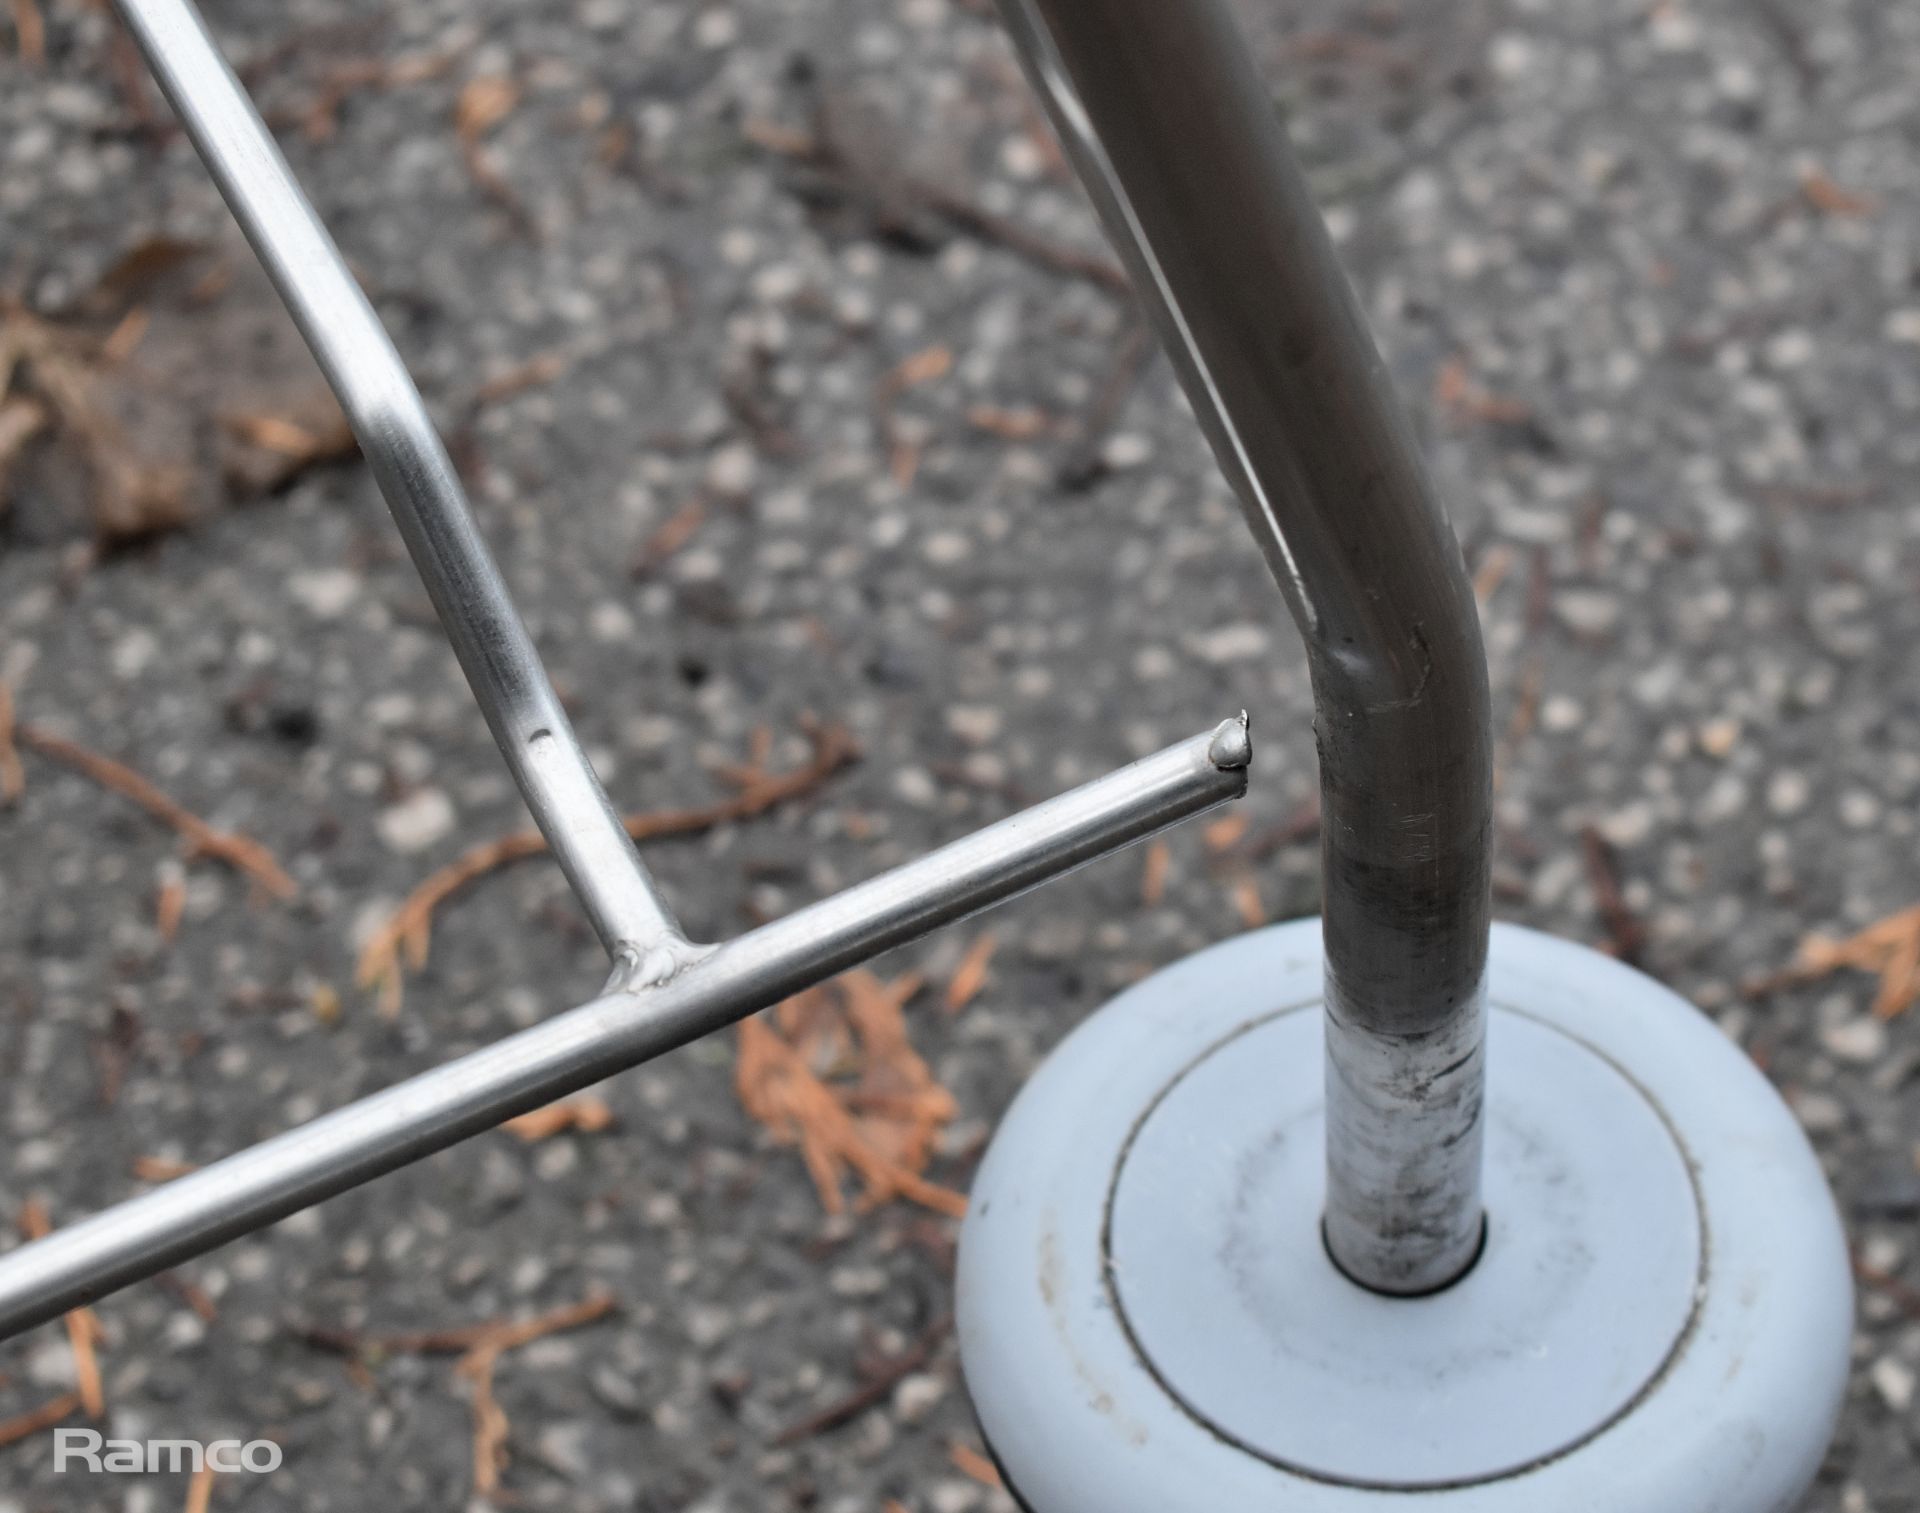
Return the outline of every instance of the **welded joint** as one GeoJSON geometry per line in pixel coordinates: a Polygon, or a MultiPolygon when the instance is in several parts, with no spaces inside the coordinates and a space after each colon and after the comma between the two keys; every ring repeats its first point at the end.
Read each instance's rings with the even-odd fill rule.
{"type": "Polygon", "coordinates": [[[716,944],[694,942],[677,935],[645,945],[629,942],[622,943],[612,954],[613,965],[602,994],[637,993],[665,985],[710,956],[719,948],[716,944]]]}

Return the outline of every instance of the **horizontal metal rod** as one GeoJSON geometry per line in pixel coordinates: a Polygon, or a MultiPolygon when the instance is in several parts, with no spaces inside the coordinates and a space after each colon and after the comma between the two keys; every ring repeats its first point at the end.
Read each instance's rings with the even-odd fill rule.
{"type": "Polygon", "coordinates": [[[16,1333],[530,1110],[739,1020],[880,952],[1013,896],[1138,839],[1244,793],[1252,752],[1245,715],[1043,803],[712,950],[669,981],[648,988],[618,990],[0,1256],[0,1339],[16,1333]]]}
{"type": "Polygon", "coordinates": [[[652,952],[651,973],[666,975],[686,956],[683,937],[608,800],[562,708],[478,527],[445,447],[389,337],[190,0],[115,0],[120,13],[327,378],[356,434],[491,730],[530,810],[608,951],[634,967],[652,952]]]}
{"type": "Polygon", "coordinates": [[[1383,1292],[1422,1293],[1460,1276],[1480,1246],[1483,985],[1490,926],[1491,734],[1488,678],[1474,599],[1446,512],[1288,142],[1286,130],[1225,0],[999,0],[1010,32],[1170,354],[1199,420],[1301,631],[1313,680],[1322,795],[1323,924],[1327,957],[1329,1246],[1350,1275],[1383,1292]]]}

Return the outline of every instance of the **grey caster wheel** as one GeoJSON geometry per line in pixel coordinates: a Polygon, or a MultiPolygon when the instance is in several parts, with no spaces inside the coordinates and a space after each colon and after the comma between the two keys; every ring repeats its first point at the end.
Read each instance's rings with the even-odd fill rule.
{"type": "Polygon", "coordinates": [[[1323,918],[1262,931],[1183,960],[1121,996],[1069,1039],[1016,1101],[979,1174],[961,1246],[958,1315],[963,1368],[985,1435],[1030,1513],[1789,1513],[1814,1477],[1837,1412],[1849,1357],[1852,1282],[1836,1215],[1812,1151],[1781,1102],[1746,1059],[1689,1006],[1643,975],[1576,945],[1490,924],[1492,769],[1487,669],[1461,557],[1261,79],[1220,0],[1000,0],[1031,77],[1128,266],[1302,634],[1313,683],[1320,773],[1323,918]]]}
{"type": "Polygon", "coordinates": [[[1319,1227],[1324,1186],[1320,922],[1308,919],[1241,937],[1177,963],[1120,996],[1063,1043],[1013,1105],[978,1175],[960,1252],[958,1324],[965,1373],[986,1437],[1031,1513],[1383,1513],[1420,1508],[1425,1513],[1783,1513],[1797,1506],[1825,1450],[1845,1385],[1852,1309],[1848,1255],[1820,1169],[1790,1113],[1746,1057],[1690,1006],[1647,977],[1586,948],[1514,927],[1495,928],[1490,973],[1485,1250],[1464,1280],[1428,1298],[1384,1297],[1349,1280],[1328,1256],[1319,1227]]]}

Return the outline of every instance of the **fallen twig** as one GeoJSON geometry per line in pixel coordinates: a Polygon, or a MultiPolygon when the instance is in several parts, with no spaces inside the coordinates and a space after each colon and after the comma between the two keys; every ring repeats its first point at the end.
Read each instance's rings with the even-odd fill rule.
{"type": "MultiPolygon", "coordinates": [[[[92,1309],[84,1306],[69,1310],[64,1317],[73,1364],[76,1398],[88,1417],[97,1421],[105,1416],[104,1392],[95,1347],[101,1336],[101,1326],[92,1309]]],[[[29,1198],[21,1208],[18,1227],[28,1241],[43,1239],[53,1231],[45,1206],[36,1198],[29,1198]]]]}
{"type": "Polygon", "coordinates": [[[872,1370],[863,1384],[841,1398],[780,1431],[772,1440],[775,1447],[784,1447],[813,1438],[845,1425],[882,1402],[898,1383],[926,1366],[953,1329],[953,1319],[949,1316],[937,1321],[908,1349],[872,1370]]]}
{"type": "Polygon", "coordinates": [[[710,500],[701,494],[685,504],[648,537],[630,571],[636,579],[649,576],[687,544],[705,522],[709,511],[710,500]]]}
{"type": "Polygon", "coordinates": [[[132,1163],[132,1173],[138,1180],[157,1183],[164,1183],[189,1174],[198,1169],[196,1164],[169,1157],[143,1155],[135,1157],[132,1163]]]}
{"type": "Polygon", "coordinates": [[[548,352],[536,356],[507,370],[484,382],[473,392],[471,407],[478,408],[497,403],[531,389],[549,384],[566,372],[570,360],[561,352],[548,352]]]}
{"type": "Polygon", "coordinates": [[[948,984],[943,1000],[943,1008],[948,1015],[960,1013],[979,993],[987,981],[989,965],[999,944],[996,937],[988,931],[976,938],[963,957],[948,984]]]}
{"type": "Polygon", "coordinates": [[[456,130],[467,170],[477,187],[500,207],[521,232],[530,236],[537,230],[530,214],[486,148],[486,138],[519,104],[523,90],[516,80],[496,75],[484,75],[471,79],[460,91],[455,108],[456,130]]]}
{"type": "Polygon", "coordinates": [[[967,423],[976,429],[1008,441],[1030,441],[1046,434],[1056,425],[1053,417],[1038,409],[1030,407],[1010,408],[988,405],[976,405],[968,409],[966,415],[967,423]]]}
{"type": "Polygon", "coordinates": [[[1056,465],[1055,476],[1060,487],[1073,491],[1084,491],[1100,480],[1108,470],[1102,454],[1107,435],[1117,421],[1155,348],[1146,324],[1137,318],[1127,325],[1116,342],[1106,375],[1075,425],[1074,439],[1056,465]]]}
{"type": "Polygon", "coordinates": [[[190,1480],[184,1513],[208,1513],[214,1479],[217,1474],[216,1468],[209,1464],[203,1464],[190,1480]]]}
{"type": "Polygon", "coordinates": [[[1920,1320],[1920,1290],[1897,1277],[1870,1265],[1856,1253],[1851,1258],[1852,1270],[1858,1279],[1886,1296],[1911,1318],[1920,1320]]]}
{"type": "Polygon", "coordinates": [[[298,1331],[304,1342],[365,1364],[395,1354],[459,1354],[454,1373],[472,1383],[473,1449],[473,1493],[484,1497],[496,1491],[508,1461],[508,1418],[493,1395],[494,1370],[503,1353],[547,1336],[580,1327],[604,1317],[618,1306],[611,1293],[594,1292],[579,1302],[521,1321],[492,1321],[442,1330],[388,1335],[366,1335],[351,1331],[309,1326],[298,1331]]]}
{"type": "Polygon", "coordinates": [[[1269,917],[1254,874],[1250,867],[1242,867],[1236,871],[1229,884],[1229,893],[1238,915],[1247,929],[1256,929],[1268,923],[1269,917]]]}
{"type": "MultiPolygon", "coordinates": [[[[421,971],[427,962],[434,914],[452,895],[499,867],[545,852],[548,843],[538,831],[526,829],[473,847],[423,881],[368,941],[360,953],[356,976],[359,987],[380,990],[383,1013],[398,1011],[405,967],[421,971]]],[[[756,767],[730,774],[738,789],[731,797],[698,808],[636,812],[622,820],[628,835],[636,841],[691,834],[755,816],[816,789],[858,754],[849,734],[839,726],[809,728],[813,750],[807,763],[785,774],[767,774],[756,767]]]]}
{"type": "Polygon", "coordinates": [[[0,1422],[0,1448],[29,1438],[64,1421],[83,1405],[79,1393],[69,1392],[60,1395],[37,1408],[0,1422]]]}
{"type": "Polygon", "coordinates": [[[1533,417],[1533,408],[1523,400],[1490,392],[1473,379],[1465,357],[1455,356],[1443,364],[1436,375],[1433,392],[1433,401],[1436,408],[1456,420],[1508,426],[1526,425],[1533,417]]]}
{"type": "Polygon", "coordinates": [[[218,1318],[218,1307],[206,1290],[177,1272],[167,1271],[156,1275],[153,1280],[165,1290],[175,1295],[183,1302],[205,1323],[215,1323],[218,1318]]]}
{"type": "Polygon", "coordinates": [[[1250,837],[1245,846],[1246,861],[1257,865],[1286,849],[1318,837],[1321,826],[1321,808],[1318,794],[1304,800],[1284,819],[1250,837]]]}
{"type": "Polygon", "coordinates": [[[297,885],[262,844],[238,833],[218,830],[179,804],[130,767],[32,724],[21,722],[14,729],[19,743],[45,757],[78,772],[108,790],[126,797],[178,832],[187,841],[189,857],[214,857],[257,881],[276,897],[287,899],[297,895],[297,885]]]}
{"type": "Polygon", "coordinates": [[[0,807],[10,807],[24,794],[25,774],[16,748],[14,706],[10,685],[0,679],[0,807]]]}
{"type": "Polygon", "coordinates": [[[1647,936],[1646,927],[1626,901],[1619,878],[1617,862],[1613,849],[1596,827],[1586,824],[1579,833],[1586,867],[1597,907],[1608,935],[1608,948],[1615,958],[1629,965],[1639,965],[1647,936]]]}
{"type": "Polygon", "coordinates": [[[1879,209],[1879,202],[1872,197],[1844,188],[1818,169],[1810,168],[1801,174],[1800,190],[1809,206],[1822,215],[1857,218],[1869,217],[1879,209]]]}
{"type": "Polygon", "coordinates": [[[45,64],[45,23],[36,0],[13,0],[12,9],[19,60],[28,67],[38,68],[45,64]]]}
{"type": "Polygon", "coordinates": [[[155,900],[155,929],[163,944],[172,944],[183,918],[187,901],[187,891],[184,877],[175,872],[162,877],[157,888],[155,900]]]}
{"type": "Polygon", "coordinates": [[[298,127],[311,142],[330,140],[338,131],[340,107],[355,93],[370,89],[389,89],[437,80],[450,71],[460,55],[449,53],[347,59],[330,65],[322,76],[311,99],[298,109],[268,113],[269,125],[298,127]]]}
{"type": "Polygon", "coordinates": [[[876,427],[887,451],[889,472],[896,485],[904,489],[911,485],[919,466],[921,443],[902,434],[894,412],[896,401],[908,390],[944,377],[951,371],[954,359],[951,349],[944,345],[933,345],[913,354],[889,370],[876,385],[874,403],[876,427]]]}
{"type": "Polygon", "coordinates": [[[998,1469],[988,1457],[968,1444],[956,1441],[950,1446],[949,1457],[954,1467],[975,1481],[992,1488],[1001,1488],[1004,1484],[998,1469]]]}
{"type": "Polygon", "coordinates": [[[1164,839],[1156,839],[1147,848],[1141,876],[1141,901],[1143,906],[1150,909],[1158,907],[1163,900],[1171,862],[1171,850],[1164,839]]]}
{"type": "Polygon", "coordinates": [[[591,1095],[580,1095],[553,1103],[506,1121],[501,1127],[527,1143],[536,1143],[572,1129],[585,1133],[596,1133],[612,1128],[615,1122],[614,1114],[604,1100],[591,1095]]]}
{"type": "Polygon", "coordinates": [[[860,168],[859,154],[849,152],[833,138],[831,112],[823,112],[819,128],[812,134],[764,121],[747,121],[742,132],[753,144],[811,168],[839,190],[843,197],[867,201],[881,227],[904,227],[917,211],[932,214],[956,229],[999,246],[1033,264],[1122,296],[1130,296],[1131,286],[1124,271],[1105,256],[1054,243],[1009,218],[986,209],[953,187],[905,174],[887,173],[884,183],[860,168]]]}

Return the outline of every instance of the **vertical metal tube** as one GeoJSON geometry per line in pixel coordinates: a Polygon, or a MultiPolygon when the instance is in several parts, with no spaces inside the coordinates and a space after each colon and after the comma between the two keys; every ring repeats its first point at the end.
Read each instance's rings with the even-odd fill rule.
{"type": "Polygon", "coordinates": [[[358,438],[482,710],[528,806],[608,950],[629,974],[650,956],[640,976],[669,975],[682,958],[684,939],[605,795],[563,711],[478,528],[451,461],[396,350],[190,0],[115,0],[120,13],[335,392],[358,438]]]}
{"type": "Polygon", "coordinates": [[[1491,739],[1487,674],[1475,606],[1458,547],[1277,114],[1222,0],[999,0],[1008,28],[1148,309],[1305,640],[1314,685],[1323,805],[1324,928],[1327,958],[1329,1249],[1349,1275],[1377,1290],[1409,1295],[1445,1286],[1470,1266],[1479,1247],[1484,984],[1490,912],[1491,739]]]}

